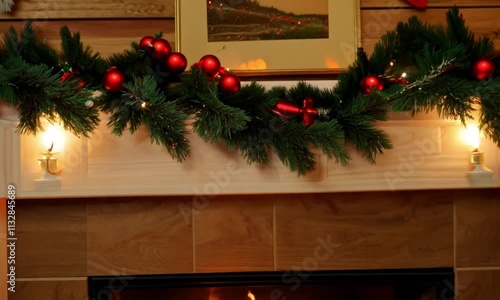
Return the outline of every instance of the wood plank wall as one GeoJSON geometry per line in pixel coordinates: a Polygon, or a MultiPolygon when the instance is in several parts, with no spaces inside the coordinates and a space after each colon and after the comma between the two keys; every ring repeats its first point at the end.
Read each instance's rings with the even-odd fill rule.
{"type": "MultiPolygon", "coordinates": [[[[86,287],[85,276],[87,272],[100,274],[99,265],[88,263],[71,265],[71,258],[86,258],[88,246],[92,251],[92,241],[81,243],[77,237],[101,230],[114,230],[115,223],[107,223],[108,228],[93,228],[95,222],[113,217],[109,207],[102,203],[97,205],[98,209],[90,207],[87,216],[85,203],[69,202],[65,205],[44,201],[39,203],[47,214],[40,214],[37,207],[25,206],[19,214],[42,218],[44,224],[54,230],[41,234],[31,222],[19,224],[20,228],[26,227],[25,238],[26,247],[20,247],[19,286],[20,292],[8,299],[85,299],[86,287]],[[64,247],[82,246],[78,252],[67,252],[64,247]],[[49,263],[54,273],[42,273],[49,263]],[[79,242],[74,243],[67,239],[72,238],[79,242]],[[68,262],[70,273],[66,270],[68,262]]],[[[83,42],[105,56],[127,49],[132,41],[139,41],[141,37],[162,31],[167,39],[173,43],[175,34],[175,15],[174,0],[133,0],[119,1],[107,0],[67,1],[49,0],[15,0],[16,4],[13,14],[0,14],[0,34],[5,33],[9,27],[22,28],[26,19],[32,19],[40,35],[51,45],[59,47],[58,29],[65,24],[73,31],[81,33],[83,42]]],[[[476,195],[474,191],[465,194],[459,193],[460,198],[454,204],[455,258],[433,256],[434,264],[455,265],[457,270],[458,300],[481,299],[497,299],[500,285],[500,246],[498,240],[500,224],[498,220],[499,208],[497,190],[476,195]]],[[[405,21],[412,13],[433,24],[443,23],[448,8],[453,5],[459,6],[470,27],[477,35],[491,38],[500,49],[500,0],[429,0],[429,9],[422,11],[413,10],[402,0],[361,0],[362,45],[370,53],[381,34],[393,28],[398,21],[405,21]]],[[[241,224],[241,228],[229,228],[241,232],[255,232],[254,238],[264,244],[257,252],[281,257],[277,269],[286,268],[297,261],[291,252],[268,253],[273,241],[269,240],[276,231],[286,234],[290,227],[266,228],[275,217],[287,219],[291,198],[281,197],[274,201],[277,209],[284,208],[287,214],[270,216],[265,200],[260,210],[265,210],[259,221],[233,207],[227,209],[235,211],[252,226],[241,224]]],[[[303,206],[324,214],[325,209],[351,211],[360,220],[370,215],[363,216],[350,210],[348,202],[327,205],[315,202],[294,200],[293,209],[297,210],[303,206]]],[[[211,223],[229,202],[223,200],[195,219],[196,224],[202,228],[211,223]]],[[[225,234],[214,230],[206,235],[199,231],[196,236],[201,248],[229,241],[219,241],[225,234]]],[[[186,270],[208,271],[214,255],[207,249],[196,263],[183,266],[186,270]]],[[[165,226],[180,235],[185,228],[173,227],[176,218],[165,220],[152,220],[148,226],[165,226]]],[[[441,211],[417,210],[426,214],[416,216],[425,220],[431,215],[447,215],[451,206],[444,205],[441,211]]],[[[118,205],[122,210],[116,218],[129,215],[128,209],[136,210],[133,203],[118,205]]],[[[242,251],[253,245],[248,242],[234,241],[237,248],[242,251]]],[[[417,245],[409,243],[410,249],[434,249],[431,245],[417,245]]],[[[150,204],[157,211],[168,210],[168,205],[150,204]]],[[[235,258],[241,264],[241,268],[247,268],[248,260],[235,258]]],[[[395,221],[400,213],[413,211],[411,206],[394,215],[395,221]]],[[[111,265],[120,266],[121,261],[106,261],[111,265]]],[[[260,258],[256,266],[268,268],[260,258]]],[[[390,240],[392,234],[388,228],[384,236],[390,240]]],[[[341,220],[353,226],[351,217],[341,220]]],[[[300,222],[308,222],[307,216],[301,215],[300,222]]],[[[112,270],[119,273],[128,272],[124,268],[112,270]]],[[[349,236],[348,232],[338,231],[339,236],[349,236]]],[[[147,252],[157,246],[153,244],[147,249],[141,249],[147,252]]],[[[448,228],[451,224],[445,222],[441,230],[448,228]]],[[[285,238],[276,242],[293,243],[285,238]]],[[[329,221],[331,216],[323,215],[324,220],[329,221]]],[[[382,266],[391,262],[377,261],[382,266]]],[[[140,211],[138,216],[129,218],[144,218],[140,211]]],[[[162,253],[169,253],[170,249],[164,248],[162,253]]],[[[430,191],[425,198],[433,197],[430,191]]],[[[335,262],[330,267],[340,267],[335,262]]],[[[151,241],[158,241],[152,235],[151,241]]],[[[359,255],[369,255],[360,251],[359,255]]],[[[451,220],[445,217],[442,222],[451,220]]],[[[446,241],[445,251],[449,249],[446,241]]]]}
{"type": "MultiPolygon", "coordinates": [[[[72,31],[81,33],[83,42],[105,56],[127,49],[132,41],[139,41],[144,35],[151,35],[162,31],[167,39],[173,43],[175,34],[175,17],[174,0],[150,0],[142,2],[138,0],[122,1],[118,2],[109,0],[92,0],[83,2],[75,0],[60,1],[52,0],[17,0],[13,14],[0,14],[0,32],[4,33],[11,26],[21,29],[26,19],[32,19],[39,33],[47,42],[55,47],[59,47],[59,30],[61,26],[67,25],[72,31]]],[[[494,40],[496,45],[500,45],[500,19],[496,16],[500,15],[500,2],[496,0],[471,0],[455,1],[451,0],[429,1],[430,8],[424,11],[418,11],[411,8],[402,0],[361,0],[362,41],[363,47],[370,53],[378,39],[385,32],[394,28],[398,21],[406,21],[410,15],[416,14],[424,20],[432,24],[442,23],[445,18],[445,13],[450,6],[455,5],[460,7],[471,29],[479,36],[487,36],[494,40]]]]}
{"type": "MultiPolygon", "coordinates": [[[[220,196],[203,201],[196,197],[147,197],[76,199],[47,199],[19,200],[16,207],[18,241],[16,265],[18,280],[16,294],[9,294],[9,299],[43,300],[47,299],[84,300],[86,293],[86,276],[221,272],[228,271],[275,271],[297,269],[311,271],[320,270],[454,267],[457,272],[456,300],[498,300],[500,269],[500,212],[499,189],[486,190],[456,190],[284,195],[220,196]]],[[[439,300],[451,299],[449,294],[439,300]]]]}

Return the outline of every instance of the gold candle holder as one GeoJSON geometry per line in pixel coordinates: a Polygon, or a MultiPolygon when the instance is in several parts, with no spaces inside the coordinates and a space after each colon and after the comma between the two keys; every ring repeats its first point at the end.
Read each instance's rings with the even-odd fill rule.
{"type": "Polygon", "coordinates": [[[56,153],[52,152],[52,150],[54,145],[52,142],[51,145],[47,151],[43,153],[43,157],[38,159],[39,164],[42,172],[42,174],[39,180],[57,180],[57,176],[59,172],[57,164],[57,158],[53,157],[53,155],[58,153],[56,153]]]}
{"type": "Polygon", "coordinates": [[[470,157],[470,162],[472,166],[471,171],[468,172],[469,179],[473,185],[486,185],[491,184],[491,180],[494,172],[484,165],[484,152],[479,151],[477,148],[471,152],[470,157]]]}
{"type": "Polygon", "coordinates": [[[53,155],[58,153],[56,153],[46,152],[41,154],[45,155],[43,157],[38,159],[41,169],[43,173],[48,173],[53,175],[57,175],[58,171],[57,164],[57,158],[53,157],[53,155]]]}

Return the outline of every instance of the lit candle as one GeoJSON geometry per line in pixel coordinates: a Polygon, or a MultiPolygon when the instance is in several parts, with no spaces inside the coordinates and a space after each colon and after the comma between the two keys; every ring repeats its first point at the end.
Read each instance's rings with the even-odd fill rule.
{"type": "Polygon", "coordinates": [[[468,172],[468,176],[472,185],[483,186],[490,184],[493,173],[491,170],[484,165],[484,153],[479,150],[480,140],[480,131],[478,126],[473,126],[469,125],[464,132],[464,137],[467,144],[473,148],[470,155],[470,162],[472,166],[471,171],[468,172]]]}

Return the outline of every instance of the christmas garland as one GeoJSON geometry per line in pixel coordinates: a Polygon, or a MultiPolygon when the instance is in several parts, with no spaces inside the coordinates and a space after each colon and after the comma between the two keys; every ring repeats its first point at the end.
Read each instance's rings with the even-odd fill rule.
{"type": "Polygon", "coordinates": [[[443,117],[461,120],[465,125],[479,103],[482,107],[478,122],[484,133],[500,147],[500,78],[497,71],[500,60],[491,41],[486,38],[476,40],[457,9],[453,8],[447,14],[448,26],[429,26],[414,16],[383,36],[369,58],[360,48],[356,61],[331,89],[321,89],[302,82],[291,88],[277,87],[267,90],[255,81],[242,87],[237,75],[226,72],[215,55],[207,55],[191,66],[191,72],[185,73],[187,62],[182,53],[172,51],[170,44],[159,35],[144,38],[129,49],[105,59],[81,43],[79,33],[72,34],[66,26],[61,29],[62,49],[60,53],[38,40],[29,21],[20,34],[11,28],[0,47],[0,98],[17,107],[19,114],[19,132],[24,133],[37,133],[43,129],[41,119],[62,123],[66,129],[77,135],[89,136],[99,123],[98,113],[102,111],[110,115],[108,124],[117,136],[128,130],[133,133],[141,126],[145,127],[153,142],[164,146],[172,157],[181,162],[189,156],[190,148],[186,135],[185,122],[189,115],[194,118],[193,131],[207,143],[224,143],[229,151],[239,151],[249,164],[267,164],[272,150],[291,171],[302,175],[314,169],[315,161],[311,146],[320,149],[324,154],[342,164],[347,164],[350,159],[347,149],[350,144],[370,162],[375,162],[378,155],[392,147],[389,137],[375,126],[376,122],[386,120],[389,111],[417,112],[435,110],[443,117]]]}

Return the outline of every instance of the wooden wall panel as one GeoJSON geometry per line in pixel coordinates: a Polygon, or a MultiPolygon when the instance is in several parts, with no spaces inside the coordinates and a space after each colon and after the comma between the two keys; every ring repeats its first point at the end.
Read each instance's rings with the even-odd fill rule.
{"type": "MultiPolygon", "coordinates": [[[[81,40],[84,45],[88,46],[97,51],[104,57],[130,48],[132,42],[139,42],[141,38],[147,35],[154,35],[159,32],[163,32],[166,39],[170,41],[174,48],[175,34],[175,24],[174,20],[161,19],[139,20],[125,20],[94,20],[90,21],[82,20],[49,21],[45,22],[34,22],[33,24],[36,31],[40,38],[44,38],[49,45],[59,51],[60,47],[60,39],[59,32],[61,27],[66,26],[74,33],[79,32],[81,36],[81,40]]],[[[25,24],[22,20],[14,22],[0,22],[0,38],[3,38],[3,33],[7,31],[12,25],[19,33],[25,24]]]]}
{"type": "Polygon", "coordinates": [[[67,278],[65,279],[59,278],[57,279],[43,279],[29,280],[21,279],[17,281],[16,292],[9,294],[9,300],[44,300],[53,299],[76,300],[88,300],[87,282],[87,278],[67,278]]]}
{"type": "Polygon", "coordinates": [[[88,214],[88,275],[164,274],[169,273],[185,273],[193,271],[193,254],[192,229],[191,224],[185,221],[181,212],[181,207],[190,207],[190,203],[184,198],[139,198],[115,199],[100,199],[89,201],[88,214]]]}
{"type": "Polygon", "coordinates": [[[273,253],[273,196],[224,196],[210,199],[206,202],[198,201],[207,205],[200,205],[198,209],[193,210],[194,214],[195,234],[194,238],[195,244],[195,272],[270,271],[274,270],[273,253]]]}
{"type": "Polygon", "coordinates": [[[457,192],[456,211],[456,245],[457,267],[500,267],[500,189],[493,189],[493,190],[457,192]]]}
{"type": "Polygon", "coordinates": [[[400,192],[362,193],[276,196],[276,261],[278,270],[297,269],[369,269],[392,268],[447,267],[453,266],[453,220],[451,192],[447,191],[431,192],[400,192]]]}
{"type": "MultiPolygon", "coordinates": [[[[496,0],[431,0],[427,3],[429,8],[438,7],[449,7],[453,6],[464,7],[500,7],[500,3],[496,0]]],[[[400,0],[361,0],[360,4],[362,8],[388,8],[403,7],[410,8],[411,6],[406,1],[400,0]]]]}
{"type": "MultiPolygon", "coordinates": [[[[66,20],[62,21],[56,20],[42,20],[34,23],[41,37],[45,38],[50,45],[59,49],[60,45],[59,32],[60,27],[66,25],[74,32],[80,32],[84,43],[88,45],[105,56],[128,49],[132,41],[139,41],[144,35],[153,35],[160,31],[164,33],[164,37],[174,45],[175,37],[175,20],[164,19],[138,19],[66,20]]],[[[442,24],[445,20],[446,9],[429,9],[425,11],[421,11],[410,9],[363,9],[361,13],[361,23],[362,45],[367,52],[371,53],[380,36],[389,30],[393,30],[398,22],[407,20],[410,16],[414,15],[431,24],[442,24]]],[[[500,42],[500,36],[498,32],[500,21],[497,17],[500,13],[500,8],[485,8],[475,9],[467,8],[461,10],[470,28],[478,37],[490,37],[499,48],[500,42]]],[[[6,32],[10,26],[20,29],[24,24],[23,20],[0,22],[0,33],[6,32]]]]}
{"type": "Polygon", "coordinates": [[[86,200],[71,199],[73,200],[33,200],[17,201],[16,206],[17,232],[16,263],[17,277],[53,277],[76,276],[86,276],[87,263],[86,212],[86,200]]]}
{"type": "Polygon", "coordinates": [[[90,0],[86,1],[72,0],[17,0],[13,8],[13,12],[9,14],[0,14],[0,19],[32,19],[36,20],[57,19],[80,18],[155,18],[174,17],[175,13],[174,4],[176,0],[149,0],[145,1],[139,0],[126,0],[122,1],[106,0],[90,0]]]}
{"type": "Polygon", "coordinates": [[[498,300],[500,293],[500,269],[498,270],[488,270],[466,271],[461,271],[457,272],[457,283],[456,300],[498,300]]]}
{"type": "MultiPolygon", "coordinates": [[[[361,13],[361,23],[362,45],[365,50],[370,54],[373,50],[374,46],[382,35],[389,30],[393,30],[399,21],[406,22],[411,15],[416,15],[423,21],[433,24],[445,24],[446,20],[446,13],[449,9],[430,9],[425,11],[407,10],[363,10],[361,13]]],[[[479,37],[487,37],[493,40],[496,46],[500,48],[500,36],[497,31],[500,27],[500,20],[498,16],[500,13],[500,8],[495,8],[469,9],[460,9],[466,21],[467,26],[479,37]]]]}
{"type": "MultiPolygon", "coordinates": [[[[163,18],[168,17],[173,18],[175,15],[175,0],[150,0],[146,1],[134,0],[127,0],[118,2],[111,0],[92,0],[88,1],[68,0],[64,1],[50,0],[22,0],[16,1],[13,12],[8,14],[0,14],[0,19],[25,19],[29,18],[38,20],[55,19],[84,18],[163,18]]],[[[428,8],[439,7],[450,7],[455,5],[459,7],[500,7],[498,1],[494,0],[462,0],[458,1],[450,0],[433,0],[428,3],[428,8]]],[[[403,0],[360,0],[361,9],[378,8],[404,8],[411,9],[411,6],[403,0]]]]}

